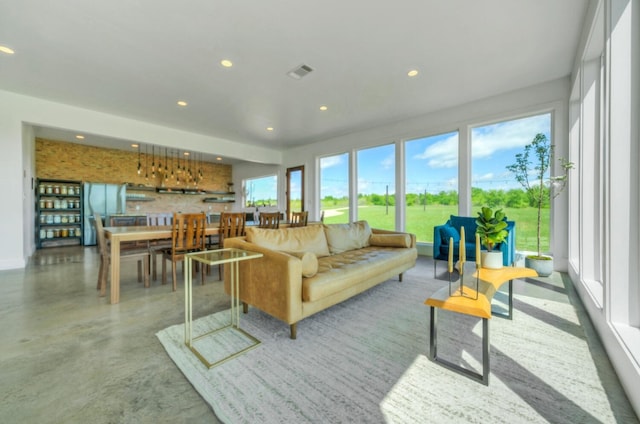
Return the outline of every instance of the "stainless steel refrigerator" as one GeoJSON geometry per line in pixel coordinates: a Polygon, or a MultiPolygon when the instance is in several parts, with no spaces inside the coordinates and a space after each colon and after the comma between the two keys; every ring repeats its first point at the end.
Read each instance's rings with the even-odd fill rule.
{"type": "Polygon", "coordinates": [[[95,245],[97,241],[96,237],[94,221],[94,213],[99,213],[103,219],[103,223],[107,223],[110,216],[114,214],[123,214],[126,210],[126,184],[84,183],[84,239],[84,245],[95,245]]]}

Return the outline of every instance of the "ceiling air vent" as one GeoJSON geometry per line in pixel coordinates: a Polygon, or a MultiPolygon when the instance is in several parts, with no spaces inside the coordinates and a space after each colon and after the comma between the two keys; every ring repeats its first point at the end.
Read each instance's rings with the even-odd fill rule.
{"type": "Polygon", "coordinates": [[[287,75],[295,79],[300,79],[308,74],[314,70],[309,66],[304,64],[301,65],[288,72],[287,75]]]}

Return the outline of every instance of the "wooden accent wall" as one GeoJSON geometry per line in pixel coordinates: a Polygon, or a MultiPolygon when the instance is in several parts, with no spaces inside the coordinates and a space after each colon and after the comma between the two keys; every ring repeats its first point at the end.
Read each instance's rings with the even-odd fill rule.
{"type": "MultiPolygon", "coordinates": [[[[112,183],[117,184],[127,183],[159,187],[163,184],[159,173],[152,182],[151,171],[152,154],[147,159],[144,153],[140,154],[143,168],[142,176],[137,174],[138,155],[136,151],[129,152],[115,149],[101,148],[79,144],[36,138],[36,174],[37,178],[76,180],[87,182],[112,183]],[[148,182],[144,177],[145,158],[148,160],[148,182]]],[[[206,195],[162,194],[149,191],[141,192],[128,190],[132,193],[144,193],[147,198],[153,198],[153,201],[127,201],[127,213],[166,212],[220,212],[227,208],[232,209],[233,204],[211,203],[202,203],[206,195]]],[[[205,178],[198,183],[198,188],[204,190],[227,191],[227,184],[232,181],[232,165],[227,165],[204,162],[200,165],[205,178]]],[[[185,188],[184,182],[178,185],[175,179],[171,179],[164,185],[168,188],[185,188]]],[[[164,167],[164,154],[161,160],[164,167]]],[[[155,160],[157,166],[158,157],[155,160]]]]}

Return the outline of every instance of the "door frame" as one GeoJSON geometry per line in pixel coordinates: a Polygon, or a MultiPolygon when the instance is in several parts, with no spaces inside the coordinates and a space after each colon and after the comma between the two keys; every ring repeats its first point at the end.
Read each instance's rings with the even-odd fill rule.
{"type": "Polygon", "coordinates": [[[285,191],[286,213],[285,219],[288,220],[292,212],[291,207],[291,198],[290,194],[291,186],[291,173],[299,171],[301,174],[300,180],[301,182],[301,211],[305,211],[305,192],[304,165],[299,165],[301,166],[291,167],[286,169],[286,187],[285,191]]]}

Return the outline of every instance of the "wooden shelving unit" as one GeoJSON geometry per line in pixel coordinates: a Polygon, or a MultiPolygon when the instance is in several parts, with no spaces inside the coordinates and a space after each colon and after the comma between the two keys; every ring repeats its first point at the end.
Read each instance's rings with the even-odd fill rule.
{"type": "Polygon", "coordinates": [[[36,185],[35,226],[35,239],[37,248],[41,248],[72,245],[81,245],[84,233],[83,200],[82,185],[81,181],[40,179],[36,185]]]}

